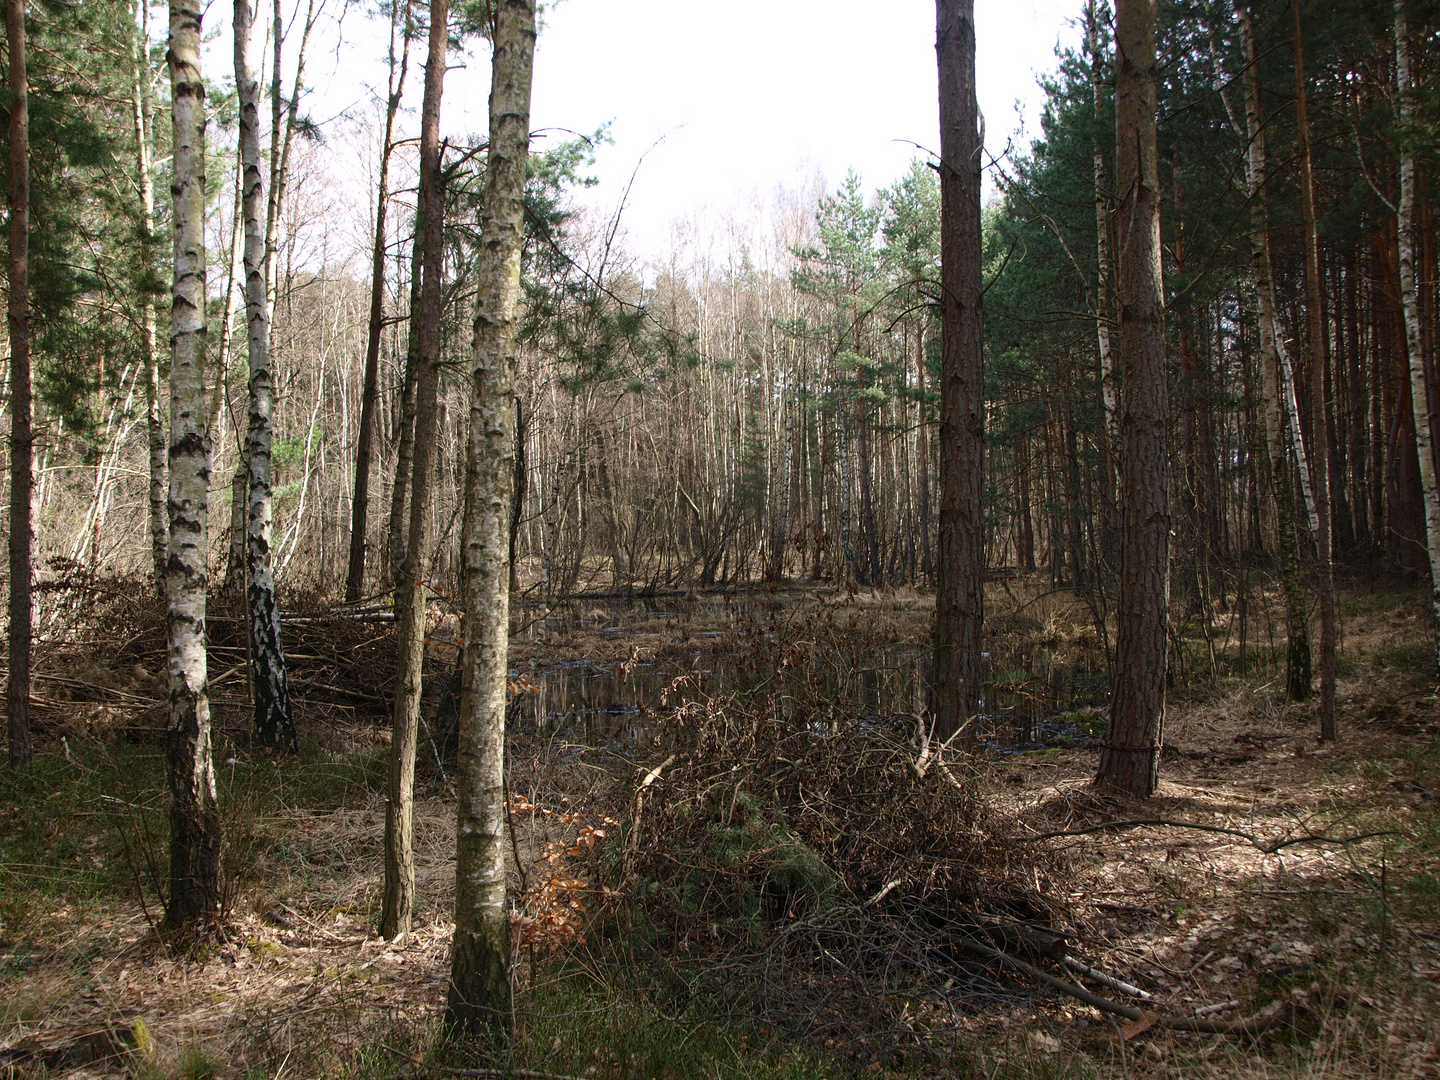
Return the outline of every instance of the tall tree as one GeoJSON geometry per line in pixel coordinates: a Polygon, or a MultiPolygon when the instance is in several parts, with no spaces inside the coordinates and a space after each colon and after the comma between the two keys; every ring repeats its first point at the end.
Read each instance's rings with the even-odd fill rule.
{"type": "Polygon", "coordinates": [[[411,22],[412,0],[407,0],[402,9],[398,0],[393,0],[389,61],[390,69],[384,130],[380,157],[373,246],[369,317],[359,430],[357,445],[350,539],[345,595],[346,602],[358,601],[363,593],[367,543],[370,473],[377,423],[379,392],[379,356],[384,323],[384,298],[389,166],[393,145],[393,131],[405,84],[412,33],[411,22]],[[397,73],[395,39],[398,28],[402,40],[397,73]]]}
{"type": "Polygon", "coordinates": [[[942,357],[939,384],[939,448],[940,488],[937,589],[934,640],[934,681],[938,730],[956,732],[978,705],[981,674],[981,637],[985,559],[983,503],[983,369],[980,182],[982,149],[975,79],[975,29],[973,0],[936,0],[941,146],[942,357]]]}
{"type": "Polygon", "coordinates": [[[173,220],[172,344],[170,382],[171,421],[168,456],[170,521],[167,564],[169,707],[167,762],[172,796],[169,904],[166,913],[166,926],[179,930],[215,916],[219,897],[220,821],[212,756],[205,645],[209,466],[206,424],[208,417],[204,380],[206,333],[205,187],[205,89],[200,66],[202,19],[199,0],[170,0],[168,61],[171,83],[173,148],[172,178],[173,220]]]}
{"type": "Polygon", "coordinates": [[[1394,0],[1395,71],[1400,124],[1398,232],[1399,264],[1402,308],[1420,476],[1424,503],[1428,552],[1432,582],[1432,603],[1437,635],[1437,677],[1440,677],[1440,494],[1437,490],[1422,339],[1420,306],[1416,282],[1415,208],[1417,183],[1415,154],[1414,93],[1405,0],[1394,0]]]}
{"type": "Polygon", "coordinates": [[[431,498],[440,360],[444,212],[439,124],[447,50],[448,0],[430,0],[430,22],[421,127],[421,170],[417,220],[424,242],[423,284],[418,321],[418,365],[412,478],[410,485],[410,525],[404,560],[396,586],[397,628],[397,670],[385,839],[385,875],[379,931],[387,939],[409,934],[414,906],[413,790],[426,626],[427,573],[431,551],[431,498]]]}
{"type": "Polygon", "coordinates": [[[234,0],[234,62],[239,111],[239,141],[244,239],[244,266],[249,366],[247,452],[248,464],[248,502],[246,528],[246,588],[255,736],[263,748],[295,747],[296,737],[290,706],[278,606],[275,589],[271,540],[273,511],[272,466],[274,384],[270,353],[270,315],[267,301],[266,240],[261,212],[263,198],[258,113],[259,84],[248,62],[254,14],[249,0],[234,0]]]}
{"type": "MultiPolygon", "coordinates": [[[[1261,349],[1260,356],[1268,454],[1278,517],[1280,553],[1287,612],[1287,691],[1293,700],[1307,699],[1311,690],[1311,663],[1306,606],[1296,529],[1295,486],[1287,441],[1287,381],[1282,370],[1268,220],[1266,137],[1262,112],[1257,43],[1252,15],[1248,3],[1238,7],[1245,61],[1244,84],[1247,147],[1246,170],[1251,220],[1251,246],[1261,349]]],[[[1304,453],[1297,445],[1297,459],[1304,453]]]]}
{"type": "Polygon", "coordinates": [[[1305,239],[1305,276],[1309,357],[1312,445],[1316,447],[1311,470],[1315,494],[1317,567],[1320,592],[1320,723],[1322,740],[1336,739],[1336,598],[1332,552],[1332,528],[1328,452],[1335,440],[1329,418],[1331,414],[1326,392],[1326,374],[1329,364],[1328,341],[1325,326],[1308,107],[1300,0],[1293,0],[1293,47],[1296,89],[1296,115],[1302,211],[1305,239]]]}
{"type": "Polygon", "coordinates": [[[154,192],[151,145],[153,132],[150,58],[149,7],[147,0],[136,0],[138,19],[134,27],[133,64],[134,71],[132,91],[136,148],[136,175],[140,196],[139,252],[142,263],[142,286],[139,297],[142,362],[144,367],[149,484],[149,526],[155,589],[158,596],[164,599],[167,537],[165,474],[166,445],[159,386],[160,366],[156,330],[156,303],[150,284],[155,271],[154,244],[154,192]]]}
{"type": "Polygon", "coordinates": [[[462,533],[466,638],[458,778],[456,904],[447,1022],[452,1031],[474,1034],[508,1024],[510,935],[503,843],[506,818],[504,768],[509,612],[509,528],[515,464],[515,350],[536,20],[536,0],[500,0],[495,15],[488,162],[477,269],[464,525],[462,533]]]}
{"type": "Polygon", "coordinates": [[[33,463],[32,382],[30,355],[29,236],[29,126],[25,7],[24,0],[7,0],[6,11],[10,94],[9,306],[11,423],[10,444],[10,531],[8,547],[9,587],[9,678],[7,686],[8,753],[11,767],[27,767],[32,757],[29,712],[31,679],[32,599],[31,591],[33,531],[32,518],[33,463]]]}
{"type": "Polygon", "coordinates": [[[1170,502],[1167,433],[1169,413],[1165,365],[1157,139],[1156,0],[1118,0],[1115,13],[1116,189],[1116,284],[1118,319],[1116,350],[1120,370],[1121,560],[1116,653],[1109,727],[1095,783],[1144,799],[1155,792],[1163,728],[1169,585],[1170,502]]]}

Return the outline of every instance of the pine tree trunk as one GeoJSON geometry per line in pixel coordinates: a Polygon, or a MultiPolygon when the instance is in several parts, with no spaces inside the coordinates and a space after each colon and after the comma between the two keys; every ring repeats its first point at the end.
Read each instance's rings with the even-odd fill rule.
{"type": "Polygon", "coordinates": [[[1248,4],[1238,7],[1246,66],[1244,77],[1248,145],[1247,184],[1251,210],[1251,243],[1257,301],[1268,456],[1277,509],[1281,563],[1287,611],[1287,692],[1293,700],[1305,700],[1311,693],[1311,662],[1305,600],[1296,529],[1294,480],[1291,475],[1286,432],[1286,384],[1282,378],[1270,252],[1266,193],[1266,156],[1254,27],[1248,4]]]}
{"type": "Polygon", "coordinates": [[[239,109],[243,201],[245,294],[249,350],[248,467],[248,503],[246,525],[246,587],[255,733],[259,745],[267,749],[295,747],[296,735],[291,715],[273,572],[272,531],[272,464],[274,383],[269,350],[269,318],[265,272],[265,240],[260,212],[263,201],[258,112],[259,85],[250,68],[249,55],[252,21],[250,0],[234,0],[234,57],[239,109]]]}
{"type": "Polygon", "coordinates": [[[939,444],[940,495],[937,587],[934,638],[934,678],[937,730],[946,735],[957,732],[977,707],[980,694],[984,564],[983,499],[983,372],[980,182],[982,152],[976,94],[974,0],[937,0],[937,51],[941,129],[941,246],[943,306],[939,444]]]}
{"type": "Polygon", "coordinates": [[[475,1035],[510,1024],[510,931],[503,846],[506,811],[503,781],[509,616],[507,535],[513,482],[515,342],[536,16],[535,0],[500,0],[496,13],[486,188],[477,271],[463,546],[466,643],[459,760],[455,929],[446,1023],[452,1032],[475,1035]]]}
{"type": "Polygon", "coordinates": [[[1096,0],[1087,0],[1085,16],[1091,75],[1092,108],[1095,125],[1093,152],[1093,175],[1097,237],[1096,331],[1100,364],[1100,378],[1105,425],[1110,490],[1117,491],[1120,465],[1119,394],[1111,336],[1111,318],[1110,277],[1112,270],[1110,235],[1111,228],[1104,153],[1099,134],[1104,114],[1102,60],[1100,49],[1100,22],[1096,8],[1096,0]]]}
{"type": "Polygon", "coordinates": [[[172,792],[169,900],[164,923],[176,931],[218,917],[220,822],[212,757],[205,646],[208,509],[207,405],[204,382],[206,329],[204,221],[206,179],[204,169],[205,90],[200,71],[201,11],[198,0],[170,0],[168,63],[171,77],[173,146],[172,173],[174,256],[170,390],[171,419],[168,456],[170,521],[167,560],[169,715],[167,730],[167,768],[172,792]]]}
{"type": "Polygon", "coordinates": [[[1294,32],[1293,46],[1296,81],[1296,114],[1306,257],[1306,289],[1311,380],[1312,442],[1315,446],[1313,475],[1316,513],[1315,532],[1320,594],[1320,715],[1321,739],[1336,739],[1336,598],[1332,557],[1332,526],[1330,505],[1329,448],[1336,442],[1331,428],[1325,377],[1329,362],[1323,307],[1304,60],[1300,1],[1293,0],[1294,32]]]}
{"type": "Polygon", "coordinates": [[[154,194],[150,143],[153,122],[150,105],[149,36],[149,7],[145,0],[136,0],[139,13],[134,54],[133,106],[136,143],[137,179],[141,199],[140,252],[145,278],[139,301],[145,384],[149,483],[148,502],[151,556],[156,594],[163,599],[165,592],[165,572],[168,531],[166,499],[166,447],[159,386],[159,359],[156,334],[155,300],[149,289],[149,275],[154,272],[154,194]]]}
{"type": "Polygon", "coordinates": [[[12,768],[28,767],[31,759],[30,709],[32,622],[32,594],[33,390],[30,358],[29,245],[29,130],[25,0],[7,0],[6,9],[10,95],[9,303],[11,425],[10,440],[10,532],[8,544],[9,594],[9,628],[7,704],[9,762],[12,768]]]}
{"type": "Polygon", "coordinates": [[[1163,733],[1169,587],[1170,484],[1167,439],[1169,411],[1165,366],[1156,113],[1156,0],[1117,0],[1115,18],[1117,293],[1117,359],[1121,374],[1120,413],[1121,453],[1121,562],[1110,724],[1095,783],[1144,799],[1155,792],[1163,733]]]}
{"type": "Polygon", "coordinates": [[[1440,495],[1437,491],[1435,467],[1432,453],[1416,281],[1414,236],[1416,191],[1413,120],[1413,86],[1404,0],[1395,0],[1396,87],[1400,110],[1400,196],[1398,212],[1399,254],[1402,304],[1417,452],[1425,512],[1426,534],[1432,583],[1432,604],[1437,634],[1437,665],[1433,674],[1440,675],[1440,495]]]}
{"type": "MultiPolygon", "coordinates": [[[[391,18],[397,21],[403,19],[403,38],[398,77],[393,76],[387,100],[386,118],[380,158],[374,239],[372,251],[372,274],[366,356],[356,457],[350,540],[345,595],[346,602],[357,602],[363,595],[369,500],[369,484],[376,428],[379,391],[379,355],[383,328],[386,237],[389,163],[393,145],[393,130],[405,83],[411,37],[411,4],[407,1],[402,16],[397,3],[391,18]]],[[[394,42],[395,26],[392,21],[391,38],[391,72],[395,70],[394,42]]]]}
{"type": "Polygon", "coordinates": [[[397,683],[394,707],[385,843],[385,875],[379,932],[386,938],[409,937],[414,909],[413,792],[426,626],[426,575],[430,557],[432,516],[430,512],[437,406],[442,285],[443,192],[441,186],[439,121],[447,45],[447,0],[431,0],[428,51],[422,107],[420,205],[417,221],[424,239],[423,286],[419,315],[413,474],[410,485],[410,522],[406,553],[396,585],[397,629],[397,683]]]}

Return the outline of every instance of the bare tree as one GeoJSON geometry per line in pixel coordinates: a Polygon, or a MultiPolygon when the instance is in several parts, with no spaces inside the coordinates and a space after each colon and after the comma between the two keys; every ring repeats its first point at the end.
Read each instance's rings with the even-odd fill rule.
{"type": "Polygon", "coordinates": [[[351,531],[345,594],[348,602],[359,600],[363,592],[367,542],[370,473],[376,429],[379,394],[379,359],[384,320],[385,265],[389,167],[393,146],[393,131],[405,84],[412,31],[411,24],[412,0],[407,0],[402,11],[398,2],[393,5],[389,61],[390,71],[384,130],[380,156],[372,262],[369,320],[352,507],[351,531]],[[402,40],[397,75],[395,40],[398,22],[402,40]]]}
{"type": "Polygon", "coordinates": [[[1121,561],[1116,650],[1110,722],[1095,783],[1144,798],[1155,791],[1163,730],[1169,584],[1170,503],[1167,434],[1169,412],[1165,362],[1160,240],[1160,198],[1157,149],[1156,0],[1119,0],[1116,6],[1115,73],[1116,98],[1117,358],[1120,367],[1121,561]]]}
{"type": "Polygon", "coordinates": [[[496,8],[486,189],[477,270],[463,548],[466,641],[458,778],[456,901],[447,1023],[453,1032],[474,1034],[508,1025],[511,944],[503,846],[505,823],[504,757],[509,617],[509,535],[515,464],[515,342],[536,19],[536,0],[504,0],[496,8]]]}
{"type": "Polygon", "coordinates": [[[274,378],[270,354],[270,333],[266,275],[266,241],[260,213],[263,198],[258,113],[259,85],[248,60],[254,14],[248,0],[234,0],[234,60],[239,112],[245,289],[249,369],[247,450],[249,495],[246,528],[246,588],[255,735],[262,748],[295,747],[296,735],[291,713],[273,570],[272,533],[272,467],[274,378]]]}
{"type": "Polygon", "coordinates": [[[219,892],[220,822],[212,757],[205,646],[209,464],[206,439],[207,404],[204,384],[206,267],[204,241],[205,185],[205,90],[200,68],[201,12],[198,0],[170,0],[168,59],[172,91],[173,164],[172,173],[174,256],[170,390],[169,495],[170,521],[167,564],[169,703],[167,763],[172,795],[170,881],[166,925],[177,930],[215,916],[219,892]]]}

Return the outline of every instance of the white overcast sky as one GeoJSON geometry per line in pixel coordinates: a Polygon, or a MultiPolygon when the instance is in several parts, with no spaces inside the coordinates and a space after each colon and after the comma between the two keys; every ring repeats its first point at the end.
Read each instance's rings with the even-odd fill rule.
{"type": "MultiPolygon", "coordinates": [[[[532,128],[591,132],[608,121],[614,143],[601,149],[593,172],[601,183],[582,197],[604,213],[616,208],[633,172],[636,177],[622,222],[632,250],[645,259],[664,258],[675,219],[724,211],[748,202],[767,203],[778,187],[805,188],[818,173],[832,189],[853,166],[871,190],[893,183],[920,149],[938,150],[934,0],[562,0],[546,12],[536,57],[532,128]]],[[[978,88],[990,151],[998,155],[1022,126],[1033,136],[1042,102],[1035,75],[1054,69],[1056,43],[1078,40],[1071,22],[1083,0],[976,0],[978,88]]],[[[314,89],[304,106],[316,121],[336,116],[384,87],[385,26],[351,8],[341,27],[328,20],[318,28],[306,80],[314,89]]],[[[447,78],[441,123],[448,135],[485,132],[489,51],[481,41],[467,57],[454,57],[447,78]]],[[[230,71],[230,0],[211,0],[205,24],[217,34],[206,50],[206,69],[220,79],[230,71]]],[[[407,101],[413,108],[402,123],[409,131],[417,127],[424,41],[416,45],[407,101]]],[[[344,0],[327,0],[337,12],[344,0]]]]}

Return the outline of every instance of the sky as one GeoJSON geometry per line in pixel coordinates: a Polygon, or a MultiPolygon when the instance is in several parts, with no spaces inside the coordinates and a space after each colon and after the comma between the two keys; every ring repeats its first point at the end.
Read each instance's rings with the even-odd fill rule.
{"type": "MultiPolygon", "coordinates": [[[[581,197],[607,217],[625,200],[622,226],[631,250],[643,259],[664,260],[676,219],[722,215],[740,205],[768,203],[778,188],[804,189],[818,176],[833,189],[853,167],[871,191],[898,180],[914,157],[938,150],[934,4],[932,0],[733,0],[722,4],[683,0],[560,0],[547,9],[535,64],[531,128],[551,140],[609,125],[611,143],[600,148],[592,173],[601,182],[581,197]]],[[[988,148],[996,156],[1035,133],[1043,100],[1035,75],[1054,69],[1056,41],[1073,44],[1081,0],[977,0],[977,83],[988,148]]],[[[383,87],[386,25],[362,17],[352,5],[342,25],[328,19],[318,27],[306,78],[315,88],[304,106],[317,121],[337,117],[383,87]]],[[[453,57],[446,81],[441,127],[452,136],[485,132],[489,52],[482,41],[465,57],[453,57]]],[[[220,31],[206,50],[209,70],[229,71],[229,2],[212,0],[206,24],[220,31]]],[[[415,48],[404,127],[417,128],[423,41],[415,48]]]]}

